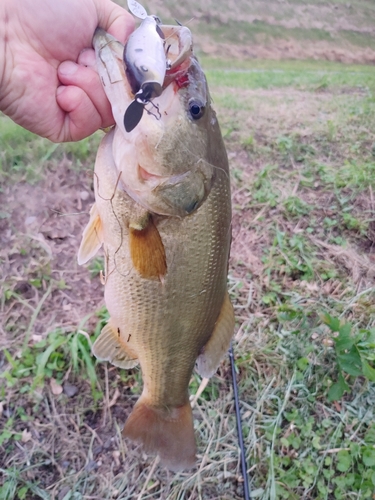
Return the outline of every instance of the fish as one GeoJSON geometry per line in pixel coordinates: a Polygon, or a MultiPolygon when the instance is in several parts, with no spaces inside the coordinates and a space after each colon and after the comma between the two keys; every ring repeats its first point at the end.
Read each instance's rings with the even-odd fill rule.
{"type": "Polygon", "coordinates": [[[98,27],[93,39],[99,74],[107,97],[110,102],[116,125],[102,138],[96,157],[94,173],[95,202],[91,209],[89,222],[84,230],[78,254],[79,265],[88,262],[102,247],[104,254],[104,296],[110,318],[93,345],[92,351],[98,360],[107,361],[122,369],[131,369],[140,365],[143,381],[142,394],[125,422],[123,436],[142,445],[145,452],[158,455],[162,465],[174,471],[195,467],[197,450],[188,388],[194,368],[201,377],[209,378],[215,373],[231,342],[235,323],[234,313],[227,289],[227,278],[231,236],[231,198],[228,160],[217,117],[213,108],[205,75],[194,53],[191,31],[186,27],[167,25],[157,22],[154,28],[162,33],[152,41],[164,48],[162,53],[153,46],[148,52],[147,44],[143,45],[145,56],[158,53],[158,61],[149,65],[160,84],[160,90],[141,101],[143,112],[129,132],[124,125],[124,117],[142,86],[143,77],[134,71],[131,53],[118,40],[98,27]],[[160,60],[165,63],[165,74],[160,73],[160,60]]]}

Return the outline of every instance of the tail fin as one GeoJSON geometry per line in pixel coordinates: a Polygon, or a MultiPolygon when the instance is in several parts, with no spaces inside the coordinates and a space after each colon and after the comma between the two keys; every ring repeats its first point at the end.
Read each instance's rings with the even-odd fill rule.
{"type": "Polygon", "coordinates": [[[161,464],[166,467],[175,472],[195,466],[196,457],[196,448],[191,407],[189,401],[181,407],[167,408],[152,406],[144,402],[146,398],[141,396],[125,424],[123,431],[124,436],[136,442],[140,442],[147,453],[158,453],[161,460],[161,464]]]}

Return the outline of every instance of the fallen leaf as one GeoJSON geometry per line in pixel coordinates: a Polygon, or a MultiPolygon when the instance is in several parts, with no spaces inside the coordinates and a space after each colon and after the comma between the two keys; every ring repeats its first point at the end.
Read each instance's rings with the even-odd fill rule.
{"type": "Polygon", "coordinates": [[[24,443],[26,443],[32,439],[32,434],[26,429],[25,428],[22,432],[22,436],[21,441],[24,443]]]}
{"type": "Polygon", "coordinates": [[[59,395],[62,393],[63,389],[61,385],[57,383],[55,379],[53,378],[51,378],[50,381],[50,386],[51,390],[54,395],[59,395]]]}

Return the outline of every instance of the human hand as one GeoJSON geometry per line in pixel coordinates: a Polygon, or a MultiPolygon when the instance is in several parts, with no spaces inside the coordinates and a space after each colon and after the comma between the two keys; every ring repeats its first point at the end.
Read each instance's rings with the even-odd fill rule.
{"type": "Polygon", "coordinates": [[[99,128],[109,126],[114,123],[110,106],[95,68],[92,46],[92,38],[96,27],[100,26],[124,43],[134,28],[133,17],[121,7],[108,0],[0,0],[0,55],[4,53],[4,59],[0,61],[0,110],[21,126],[54,142],[76,141],[88,136],[99,128]]]}

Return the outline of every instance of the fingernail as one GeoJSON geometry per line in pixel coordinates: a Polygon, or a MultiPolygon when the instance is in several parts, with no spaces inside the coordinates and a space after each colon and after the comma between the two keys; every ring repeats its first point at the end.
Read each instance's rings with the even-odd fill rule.
{"type": "Polygon", "coordinates": [[[71,61],[64,61],[64,62],[60,64],[59,69],[58,67],[59,74],[67,76],[71,76],[72,75],[77,71],[78,67],[79,66],[75,63],[71,61]]]}

